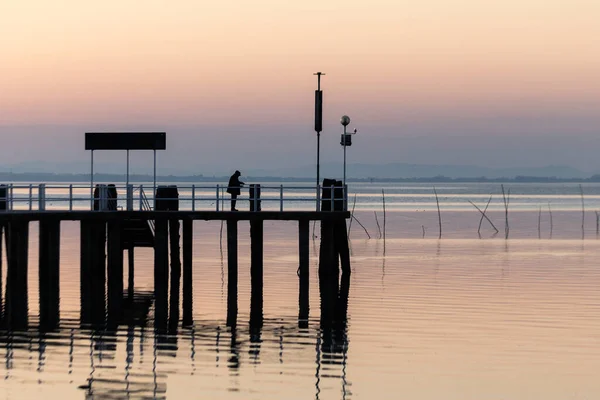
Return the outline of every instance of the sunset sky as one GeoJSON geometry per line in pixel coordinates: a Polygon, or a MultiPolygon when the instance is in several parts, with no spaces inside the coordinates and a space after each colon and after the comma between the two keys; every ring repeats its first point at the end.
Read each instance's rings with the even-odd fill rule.
{"type": "Polygon", "coordinates": [[[590,170],[600,169],[600,159],[591,148],[600,149],[600,2],[596,0],[522,0],[486,1],[477,0],[369,1],[307,0],[299,2],[272,0],[210,2],[193,0],[156,1],[4,0],[0,2],[0,136],[5,144],[0,147],[1,166],[27,159],[57,161],[85,159],[83,131],[106,129],[116,130],[147,129],[168,131],[168,150],[163,161],[192,169],[205,164],[231,165],[225,158],[234,157],[241,167],[268,164],[309,165],[314,162],[313,99],[316,80],[312,73],[322,70],[325,105],[323,156],[339,162],[339,116],[349,114],[358,132],[349,161],[476,164],[492,166],[566,164],[590,170]]]}

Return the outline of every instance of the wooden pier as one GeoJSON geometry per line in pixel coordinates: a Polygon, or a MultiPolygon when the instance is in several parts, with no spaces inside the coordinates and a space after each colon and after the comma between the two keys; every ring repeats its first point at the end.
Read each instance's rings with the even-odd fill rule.
{"type": "MultiPolygon", "coordinates": [[[[156,150],[166,150],[166,132],[87,132],[85,136],[85,149],[91,151],[90,185],[51,185],[44,183],[38,185],[0,184],[0,256],[3,233],[5,235],[7,259],[6,294],[0,293],[1,325],[9,329],[26,329],[28,325],[28,258],[30,221],[39,223],[40,329],[56,329],[60,320],[60,225],[62,221],[80,221],[80,319],[83,326],[105,326],[113,330],[123,321],[124,299],[134,301],[135,274],[134,253],[136,247],[154,248],[154,327],[160,331],[176,329],[181,322],[184,326],[193,324],[193,223],[214,220],[225,221],[227,226],[228,280],[227,324],[233,328],[237,323],[238,271],[238,221],[249,221],[251,245],[251,295],[250,326],[261,328],[263,320],[263,221],[294,221],[298,222],[299,266],[299,324],[307,324],[309,312],[309,221],[321,221],[321,241],[319,271],[322,318],[334,315],[339,292],[339,264],[346,279],[351,271],[345,220],[351,217],[347,210],[347,190],[340,181],[324,179],[323,186],[268,187],[257,184],[249,184],[248,211],[225,212],[227,185],[205,186],[156,186],[156,150]],[[94,183],[94,150],[112,150],[127,151],[127,176],[125,185],[94,183]],[[151,150],[154,154],[154,175],[150,199],[142,186],[129,183],[129,150],[151,150]],[[124,251],[128,253],[128,288],[124,290],[124,251]],[[182,288],[182,317],[180,313],[179,288],[182,288]]],[[[0,289],[3,286],[0,267],[0,289]]],[[[243,196],[238,198],[238,204],[244,200],[243,196]]]]}
{"type": "Polygon", "coordinates": [[[228,325],[235,326],[237,321],[238,273],[238,221],[249,221],[251,248],[251,325],[262,326],[263,292],[263,221],[297,221],[298,228],[299,323],[305,323],[309,315],[309,221],[320,221],[322,228],[320,272],[321,290],[329,285],[338,285],[338,253],[345,269],[349,268],[349,255],[342,250],[348,248],[347,241],[344,246],[346,220],[351,215],[344,211],[244,211],[232,212],[159,210],[153,211],[19,211],[0,213],[0,223],[6,234],[8,264],[4,312],[2,323],[5,328],[24,329],[28,328],[28,272],[29,222],[39,222],[40,329],[50,330],[58,327],[60,312],[60,225],[62,221],[79,221],[81,229],[80,267],[81,323],[87,326],[118,326],[122,321],[123,301],[133,294],[134,278],[133,251],[136,246],[154,247],[154,283],[155,329],[162,331],[176,328],[181,322],[184,326],[193,324],[193,273],[192,262],[194,222],[218,220],[225,221],[227,226],[228,302],[226,321],[228,325]],[[123,287],[125,249],[130,254],[128,288],[123,287]],[[132,229],[149,229],[151,240],[132,229]],[[180,281],[182,288],[182,316],[179,315],[179,295],[180,281]],[[341,226],[344,234],[339,238],[335,237],[335,227],[341,226]],[[182,238],[179,237],[179,223],[183,225],[182,238]]]}

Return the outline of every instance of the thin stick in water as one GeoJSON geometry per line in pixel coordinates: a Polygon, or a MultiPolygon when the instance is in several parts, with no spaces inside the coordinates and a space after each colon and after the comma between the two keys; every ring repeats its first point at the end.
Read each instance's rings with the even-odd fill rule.
{"type": "MultiPolygon", "coordinates": [[[[483,211],[475,204],[471,201],[469,199],[468,202],[472,205],[482,214],[482,218],[485,218],[490,224],[496,232],[497,233],[499,232],[495,225],[493,223],[487,216],[485,212],[486,211],[483,211]]],[[[486,205],[486,209],[487,211],[487,207],[486,205]]],[[[479,234],[479,231],[478,232],[479,234]]]]}
{"type": "Polygon", "coordinates": [[[598,212],[599,211],[595,211],[596,217],[596,236],[600,235],[599,234],[600,228],[600,216],[598,212]]]}
{"type": "Polygon", "coordinates": [[[222,250],[223,248],[222,243],[223,229],[223,225],[224,221],[222,220],[221,219],[220,232],[220,250],[222,255],[222,250]]]}
{"type": "Polygon", "coordinates": [[[379,234],[378,238],[381,239],[382,237],[381,229],[380,226],[377,215],[376,211],[374,211],[375,218],[378,230],[378,234],[379,234]]]}
{"type": "Polygon", "coordinates": [[[351,216],[348,229],[348,238],[350,238],[350,233],[352,225],[352,221],[354,218],[354,213],[356,202],[357,196],[355,193],[354,198],[353,205],[351,213],[351,216]]]}
{"type": "Polygon", "coordinates": [[[585,215],[584,198],[584,194],[583,189],[581,184],[579,185],[581,197],[582,211],[582,221],[581,226],[582,234],[582,238],[583,240],[585,235],[584,230],[585,215]]]}
{"type": "Polygon", "coordinates": [[[423,224],[422,226],[422,238],[426,237],[425,236],[425,228],[423,224]]]}
{"type": "Polygon", "coordinates": [[[351,216],[351,220],[353,219],[363,228],[369,239],[371,239],[371,237],[367,230],[361,222],[353,215],[351,216]]]}
{"type": "Polygon", "coordinates": [[[505,239],[508,239],[509,235],[509,230],[508,213],[508,209],[510,198],[510,190],[509,188],[507,192],[505,192],[503,184],[501,186],[503,196],[503,200],[505,208],[505,239]]]}
{"type": "Polygon", "coordinates": [[[437,208],[438,212],[439,228],[439,239],[443,238],[442,237],[442,225],[441,214],[438,196],[435,187],[433,187],[434,192],[436,199],[437,208]]]}
{"type": "MultiPolygon", "coordinates": [[[[486,217],[486,212],[492,199],[492,195],[490,195],[490,196],[483,212],[481,213],[482,215],[479,222],[478,231],[478,235],[480,235],[480,231],[483,219],[486,217]]],[[[494,227],[494,228],[496,231],[497,234],[498,230],[494,227]]],[[[475,204],[471,203],[472,204],[474,205],[475,204]]],[[[489,222],[489,219],[488,220],[489,222]]],[[[491,224],[491,221],[490,222],[491,224]]],[[[492,225],[493,227],[493,224],[492,225]]]]}
{"type": "Polygon", "coordinates": [[[384,254],[385,256],[386,244],[386,216],[385,197],[384,190],[382,187],[382,191],[383,211],[383,232],[384,250],[384,254]]]}
{"type": "Polygon", "coordinates": [[[550,238],[552,238],[553,230],[553,216],[550,204],[550,202],[548,202],[548,207],[550,218],[550,238]]]}
{"type": "Polygon", "coordinates": [[[538,218],[538,239],[541,239],[541,214],[542,210],[540,205],[539,207],[538,218]]]}

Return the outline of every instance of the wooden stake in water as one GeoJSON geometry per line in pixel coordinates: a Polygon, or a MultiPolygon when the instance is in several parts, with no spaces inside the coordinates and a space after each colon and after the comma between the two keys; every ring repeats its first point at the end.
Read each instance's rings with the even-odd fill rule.
{"type": "Polygon", "coordinates": [[[382,187],[382,191],[383,209],[383,232],[384,250],[384,254],[385,256],[386,246],[386,216],[385,197],[384,190],[382,187]]]}
{"type": "Polygon", "coordinates": [[[541,206],[539,207],[538,218],[538,239],[541,239],[541,206]]]}
{"type": "Polygon", "coordinates": [[[355,193],[354,198],[353,205],[351,213],[351,216],[348,229],[348,238],[350,237],[350,233],[352,225],[352,221],[354,218],[354,213],[356,202],[357,196],[355,193]]]}
{"type": "Polygon", "coordinates": [[[504,187],[502,184],[501,187],[503,196],[503,200],[505,209],[505,239],[508,239],[509,235],[509,230],[510,230],[509,226],[508,217],[508,209],[510,198],[510,189],[508,189],[507,193],[505,192],[504,187]]]}
{"type": "Polygon", "coordinates": [[[378,234],[379,234],[378,238],[381,239],[382,237],[381,229],[380,226],[377,215],[376,211],[374,211],[375,218],[378,230],[378,234]]]}
{"type": "Polygon", "coordinates": [[[481,236],[480,233],[481,224],[484,217],[487,220],[497,233],[499,232],[498,230],[491,220],[487,217],[486,212],[488,208],[489,204],[491,200],[491,196],[484,210],[483,211],[476,205],[471,201],[469,199],[468,202],[476,208],[482,215],[481,219],[479,224],[478,235],[481,236]]]}
{"type": "Polygon", "coordinates": [[[585,212],[584,201],[584,195],[582,186],[581,184],[579,185],[581,197],[582,211],[582,221],[581,226],[582,234],[582,238],[583,240],[585,235],[584,232],[585,212]]]}
{"type": "Polygon", "coordinates": [[[550,238],[552,238],[553,230],[553,216],[550,204],[550,202],[548,203],[548,207],[550,218],[550,238]]]}
{"type": "Polygon", "coordinates": [[[439,239],[443,238],[442,237],[442,225],[441,214],[438,196],[435,187],[433,187],[434,192],[436,199],[437,208],[438,212],[439,228],[439,239]]]}

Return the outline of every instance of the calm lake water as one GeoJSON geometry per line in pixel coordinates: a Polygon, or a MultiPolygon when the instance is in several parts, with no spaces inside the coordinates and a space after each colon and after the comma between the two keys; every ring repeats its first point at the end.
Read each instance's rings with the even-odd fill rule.
{"type": "MultiPolygon", "coordinates": [[[[264,323],[260,331],[250,330],[250,248],[248,223],[240,223],[238,325],[234,330],[226,325],[227,291],[227,246],[220,247],[220,222],[197,221],[194,225],[194,325],[169,336],[155,336],[152,326],[153,308],[147,326],[121,326],[117,332],[91,331],[79,325],[79,224],[68,222],[62,223],[61,302],[61,327],[57,332],[41,334],[36,328],[39,310],[38,285],[37,226],[32,223],[30,239],[29,290],[30,331],[24,332],[0,332],[0,399],[56,398],[285,399],[592,399],[600,396],[600,350],[598,332],[600,328],[600,243],[596,234],[596,209],[600,209],[600,186],[584,185],[584,241],[579,185],[504,185],[512,190],[509,211],[509,240],[505,240],[505,219],[499,185],[436,185],[441,207],[442,237],[439,241],[439,222],[432,185],[353,185],[357,197],[356,215],[372,238],[354,221],[351,230],[352,271],[345,325],[329,336],[321,331],[317,272],[318,238],[311,242],[310,277],[310,316],[308,327],[298,323],[298,248],[296,223],[265,221],[264,292],[264,323]],[[495,193],[488,214],[499,231],[498,235],[484,219],[479,237],[477,231],[481,215],[467,200],[483,208],[491,193],[495,193]],[[380,239],[374,210],[382,229],[381,186],[386,194],[386,240],[380,239]]],[[[153,289],[153,252],[149,249],[136,249],[136,293],[150,293],[153,289]]],[[[6,262],[4,258],[2,276],[6,277],[6,262]]]]}

